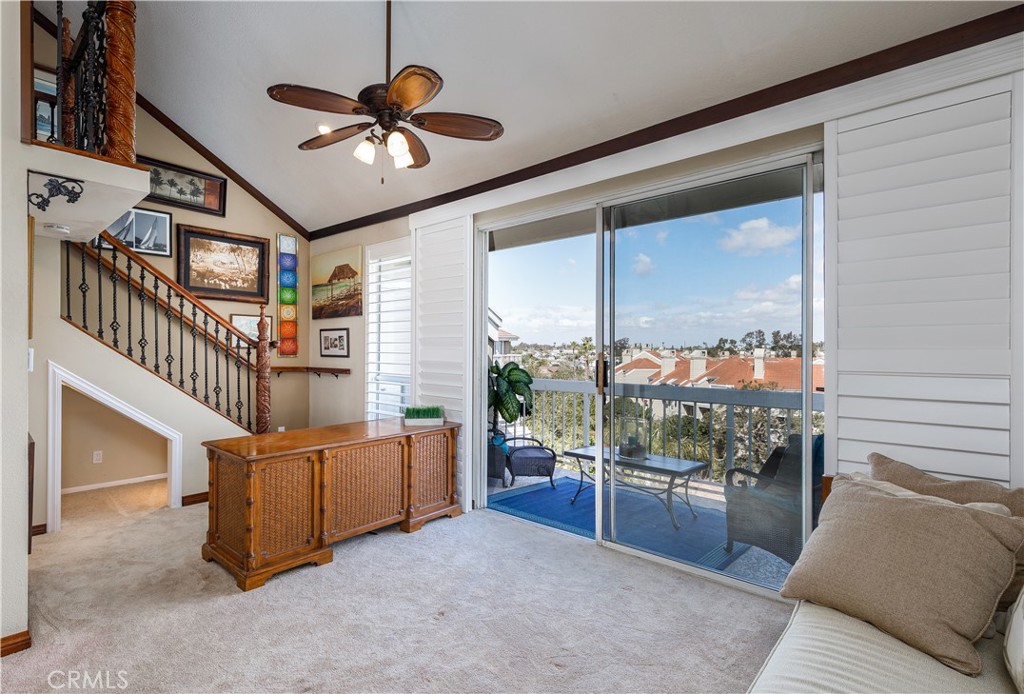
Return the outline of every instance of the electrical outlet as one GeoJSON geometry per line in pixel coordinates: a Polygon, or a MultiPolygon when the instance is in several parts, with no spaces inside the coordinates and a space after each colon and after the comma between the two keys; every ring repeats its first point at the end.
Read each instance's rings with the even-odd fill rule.
{"type": "Polygon", "coordinates": [[[278,432],[283,432],[286,430],[284,426],[279,426],[277,429],[278,432]]]}
{"type": "Polygon", "coordinates": [[[103,450],[94,450],[92,456],[92,460],[93,464],[99,464],[103,462],[103,450]]]}

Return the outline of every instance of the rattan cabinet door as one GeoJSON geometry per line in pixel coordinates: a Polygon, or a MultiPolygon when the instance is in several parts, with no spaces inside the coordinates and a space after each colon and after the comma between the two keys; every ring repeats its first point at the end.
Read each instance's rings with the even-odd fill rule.
{"type": "Polygon", "coordinates": [[[454,487],[453,429],[413,436],[413,455],[414,477],[412,511],[414,515],[429,513],[437,509],[449,506],[455,502],[454,487]]]}
{"type": "Polygon", "coordinates": [[[328,543],[401,521],[405,516],[405,485],[402,480],[406,457],[406,444],[404,439],[389,439],[379,442],[331,450],[328,454],[327,477],[327,505],[326,530],[328,543]]]}
{"type": "Polygon", "coordinates": [[[316,456],[305,455],[269,461],[258,465],[256,469],[254,484],[255,567],[286,558],[293,553],[307,552],[313,547],[318,535],[317,520],[317,505],[318,465],[316,456]]]}

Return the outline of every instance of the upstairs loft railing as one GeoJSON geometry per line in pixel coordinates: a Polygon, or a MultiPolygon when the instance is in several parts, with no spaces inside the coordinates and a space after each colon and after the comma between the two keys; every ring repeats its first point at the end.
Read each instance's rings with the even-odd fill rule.
{"type": "Polygon", "coordinates": [[[63,242],[62,318],[186,394],[253,433],[264,433],[270,429],[270,398],[269,327],[261,305],[258,340],[250,339],[207,305],[104,230],[93,243],[63,242]]]}
{"type": "Polygon", "coordinates": [[[70,19],[64,16],[63,2],[57,1],[58,47],[55,96],[35,91],[35,113],[49,113],[49,133],[41,133],[46,141],[70,148],[102,155],[118,162],[135,163],[135,29],[136,5],[134,1],[108,0],[89,0],[82,16],[82,24],[76,36],[72,36],[70,19]]]}

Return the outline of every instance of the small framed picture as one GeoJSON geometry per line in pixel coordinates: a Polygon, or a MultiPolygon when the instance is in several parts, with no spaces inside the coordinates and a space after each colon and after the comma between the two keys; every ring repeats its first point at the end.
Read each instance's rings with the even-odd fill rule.
{"type": "MultiPolygon", "coordinates": [[[[259,315],[237,314],[230,314],[231,325],[240,331],[251,339],[258,341],[259,337],[258,325],[259,321],[259,315]]],[[[273,317],[268,315],[266,318],[268,322],[268,340],[273,334],[273,317]]]]}
{"type": "Polygon", "coordinates": [[[336,329],[320,329],[320,357],[349,357],[349,328],[338,328],[336,329]]]}
{"type": "Polygon", "coordinates": [[[180,166],[137,155],[137,163],[150,166],[150,193],[145,199],[153,202],[180,207],[223,217],[226,209],[226,178],[193,170],[180,166]]]}
{"type": "MultiPolygon", "coordinates": [[[[171,233],[172,225],[172,214],[157,211],[135,208],[125,213],[108,227],[108,232],[127,247],[139,253],[168,257],[172,255],[171,233]]],[[[92,244],[95,248],[99,243],[105,251],[112,249],[111,245],[97,237],[92,244]]]]}

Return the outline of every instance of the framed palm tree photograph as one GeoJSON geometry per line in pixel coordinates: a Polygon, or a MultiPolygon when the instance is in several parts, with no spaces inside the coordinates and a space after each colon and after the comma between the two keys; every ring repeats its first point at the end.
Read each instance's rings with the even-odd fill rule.
{"type": "Polygon", "coordinates": [[[150,193],[145,199],[152,202],[194,210],[223,217],[226,209],[226,178],[193,170],[142,156],[137,156],[137,163],[150,166],[150,193]]]}

